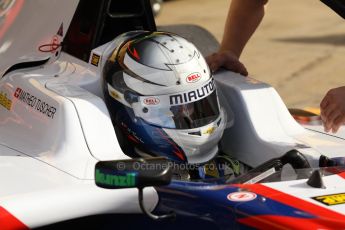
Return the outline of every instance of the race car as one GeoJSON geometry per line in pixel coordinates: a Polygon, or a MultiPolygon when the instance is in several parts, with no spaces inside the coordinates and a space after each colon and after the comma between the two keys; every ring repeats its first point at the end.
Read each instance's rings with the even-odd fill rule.
{"type": "Polygon", "coordinates": [[[191,37],[196,46],[175,33],[157,31],[149,0],[116,1],[112,0],[92,1],[83,0],[35,1],[12,0],[2,2],[0,14],[2,26],[0,32],[0,131],[0,229],[58,229],[72,227],[83,227],[92,229],[137,228],[142,226],[153,229],[168,228],[233,229],[342,229],[345,225],[345,147],[345,129],[341,128],[337,134],[324,134],[321,119],[316,115],[287,109],[277,92],[268,84],[224,70],[212,75],[203,58],[214,39],[208,32],[199,27],[189,27],[187,37],[191,37]],[[233,163],[244,165],[247,170],[237,174],[233,163]],[[202,32],[202,45],[197,43],[202,32]],[[222,165],[216,160],[224,160],[222,165]],[[37,8],[41,13],[34,13],[37,8]]]}

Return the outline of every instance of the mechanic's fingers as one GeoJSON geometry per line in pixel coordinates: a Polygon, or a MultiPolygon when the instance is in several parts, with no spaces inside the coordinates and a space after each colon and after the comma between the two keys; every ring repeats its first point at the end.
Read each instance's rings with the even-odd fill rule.
{"type": "Polygon", "coordinates": [[[322,109],[326,109],[326,108],[329,103],[327,94],[322,100],[320,104],[320,108],[322,109]]]}
{"type": "Polygon", "coordinates": [[[332,128],[332,133],[334,133],[338,132],[338,131],[340,127],[340,125],[332,128]]]}
{"type": "Polygon", "coordinates": [[[335,133],[339,130],[340,126],[343,124],[344,118],[345,117],[340,116],[336,118],[333,123],[332,132],[335,133]]]}
{"type": "Polygon", "coordinates": [[[248,72],[244,65],[239,61],[237,57],[230,52],[222,52],[218,53],[215,53],[207,57],[206,56],[206,61],[208,64],[212,72],[218,71],[217,70],[221,67],[223,67],[229,70],[240,74],[246,76],[248,75],[248,72]]]}
{"type": "Polygon", "coordinates": [[[334,110],[334,112],[330,114],[329,115],[327,119],[328,122],[332,123],[332,125],[333,125],[336,118],[341,117],[341,113],[337,110],[334,110]]]}
{"type": "Polygon", "coordinates": [[[333,125],[331,131],[333,132],[331,133],[336,133],[339,129],[340,128],[340,124],[338,125],[333,125]]]}
{"type": "Polygon", "coordinates": [[[225,67],[230,70],[234,72],[238,73],[244,76],[248,76],[248,72],[244,65],[239,61],[238,60],[234,60],[234,61],[227,63],[225,63],[225,67]]]}
{"type": "Polygon", "coordinates": [[[220,65],[216,62],[213,62],[209,64],[209,67],[212,73],[216,72],[219,68],[220,65]]]}
{"type": "Polygon", "coordinates": [[[333,123],[333,121],[327,120],[323,120],[324,131],[327,132],[328,132],[332,129],[333,123]]]}
{"type": "Polygon", "coordinates": [[[332,127],[329,122],[325,122],[323,123],[324,129],[325,132],[329,132],[330,131],[332,127]]]}
{"type": "Polygon", "coordinates": [[[339,111],[335,110],[334,111],[334,112],[329,115],[326,120],[325,125],[325,131],[328,132],[332,129],[332,131],[334,126],[335,128],[335,120],[339,117],[341,117],[341,115],[339,111]]]}
{"type": "Polygon", "coordinates": [[[322,121],[325,122],[327,121],[327,117],[325,115],[325,111],[327,110],[321,110],[320,116],[322,121]]]}
{"type": "Polygon", "coordinates": [[[321,117],[323,121],[327,120],[326,121],[329,119],[330,115],[336,111],[336,105],[334,104],[329,104],[326,109],[322,109],[321,112],[321,117]]]}
{"type": "Polygon", "coordinates": [[[248,76],[248,72],[244,65],[240,62],[238,61],[236,64],[237,70],[238,68],[238,73],[239,73],[244,76],[248,76]]]}
{"type": "Polygon", "coordinates": [[[332,127],[332,123],[329,119],[329,118],[325,116],[321,116],[323,122],[324,130],[325,132],[329,132],[330,131],[332,127]]]}
{"type": "Polygon", "coordinates": [[[248,72],[244,65],[242,63],[240,64],[244,67],[243,68],[241,72],[242,75],[244,76],[248,76],[249,73],[248,72]]]}
{"type": "Polygon", "coordinates": [[[207,57],[206,56],[206,61],[209,66],[210,70],[213,72],[217,71],[222,64],[222,62],[218,54],[216,53],[215,53],[211,55],[207,57]]]}

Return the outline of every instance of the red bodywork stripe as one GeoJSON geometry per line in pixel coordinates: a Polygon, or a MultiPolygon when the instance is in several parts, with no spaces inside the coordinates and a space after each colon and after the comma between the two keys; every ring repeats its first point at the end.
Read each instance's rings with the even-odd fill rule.
{"type": "Polygon", "coordinates": [[[0,206],[0,229],[3,230],[25,230],[29,229],[27,226],[10,213],[7,210],[0,206]]]}
{"type": "Polygon", "coordinates": [[[344,179],[345,179],[345,172],[343,172],[338,174],[336,174],[344,179]]]}
{"type": "Polygon", "coordinates": [[[4,24],[0,26],[0,39],[3,37],[8,28],[9,28],[16,18],[22,7],[24,3],[24,0],[17,0],[9,11],[8,14],[9,15],[5,15],[4,22],[4,24]]]}
{"type": "MultiPolygon", "coordinates": [[[[304,211],[313,215],[321,217],[325,221],[331,220],[332,221],[336,220],[343,223],[341,224],[345,227],[345,215],[336,212],[326,208],[320,206],[290,195],[268,187],[261,184],[253,184],[241,185],[237,185],[237,187],[245,188],[247,190],[265,197],[276,201],[294,208],[304,211]]],[[[315,221],[317,219],[312,219],[315,221]]]]}
{"type": "Polygon", "coordinates": [[[256,229],[279,229],[283,230],[298,229],[304,230],[317,229],[344,229],[344,222],[335,220],[307,218],[299,218],[286,216],[268,215],[256,215],[258,216],[253,216],[239,219],[238,222],[255,228],[256,229]]]}

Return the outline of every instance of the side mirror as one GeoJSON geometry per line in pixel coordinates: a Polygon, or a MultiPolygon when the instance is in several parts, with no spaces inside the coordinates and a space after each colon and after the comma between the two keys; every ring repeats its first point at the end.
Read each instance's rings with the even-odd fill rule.
{"type": "Polygon", "coordinates": [[[112,161],[101,161],[96,164],[95,169],[95,181],[96,185],[100,187],[109,189],[132,188],[142,188],[152,186],[158,186],[167,185],[170,183],[172,176],[172,172],[170,168],[169,161],[165,158],[158,157],[156,158],[139,159],[135,159],[112,161]]]}
{"type": "Polygon", "coordinates": [[[98,187],[109,189],[134,188],[139,188],[139,204],[141,209],[146,215],[155,220],[171,218],[175,217],[175,213],[170,213],[158,216],[151,213],[144,208],[143,195],[143,188],[151,186],[161,186],[170,184],[172,177],[172,171],[168,159],[160,157],[154,157],[156,158],[122,160],[112,161],[101,161],[96,164],[95,169],[95,182],[98,187]]]}

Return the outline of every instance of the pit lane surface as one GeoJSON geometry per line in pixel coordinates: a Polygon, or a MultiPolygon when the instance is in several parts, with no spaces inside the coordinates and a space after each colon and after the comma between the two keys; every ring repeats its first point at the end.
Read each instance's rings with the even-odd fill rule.
{"type": "MultiPolygon", "coordinates": [[[[247,67],[251,76],[274,86],[288,107],[301,107],[309,106],[318,107],[321,100],[327,91],[331,88],[345,85],[345,21],[320,1],[310,0],[297,0],[281,1],[271,0],[267,6],[266,15],[260,27],[250,41],[243,53],[241,60],[247,67]]],[[[163,25],[185,23],[197,24],[206,28],[220,41],[223,33],[223,29],[229,5],[231,1],[227,0],[175,0],[165,2],[161,12],[156,19],[157,25],[163,25]]]]}

